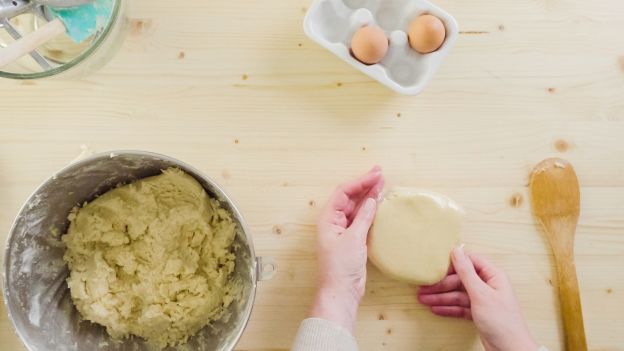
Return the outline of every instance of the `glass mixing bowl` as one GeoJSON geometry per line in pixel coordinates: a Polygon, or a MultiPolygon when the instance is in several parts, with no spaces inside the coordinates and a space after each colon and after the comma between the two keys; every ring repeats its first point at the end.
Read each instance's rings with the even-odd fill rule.
{"type": "MultiPolygon", "coordinates": [[[[111,59],[121,45],[128,27],[127,12],[127,6],[128,0],[111,0],[113,4],[111,17],[104,27],[91,37],[79,44],[72,41],[66,34],[62,34],[39,47],[37,51],[41,56],[38,61],[30,55],[26,55],[12,63],[0,69],[0,77],[15,79],[38,79],[56,76],[67,78],[74,78],[84,76],[94,72],[99,69],[111,59]]],[[[32,32],[47,22],[42,17],[50,18],[49,13],[39,6],[37,9],[12,18],[6,23],[0,22],[0,49],[14,42],[15,31],[21,35],[32,32]]]]}

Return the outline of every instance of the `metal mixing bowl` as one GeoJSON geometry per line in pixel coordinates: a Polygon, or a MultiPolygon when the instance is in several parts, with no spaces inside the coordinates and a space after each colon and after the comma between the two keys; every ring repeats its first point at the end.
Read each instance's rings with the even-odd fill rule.
{"type": "MultiPolygon", "coordinates": [[[[119,184],[159,174],[166,168],[177,167],[194,177],[206,190],[209,195],[219,200],[224,207],[231,212],[239,228],[235,239],[236,255],[236,268],[234,275],[244,283],[242,298],[230,306],[230,317],[210,324],[201,330],[181,347],[186,350],[232,350],[242,334],[251,314],[257,281],[271,278],[275,271],[275,263],[272,259],[256,257],[250,233],[239,211],[222,189],[212,180],[191,166],[170,157],[142,151],[115,151],[110,153],[98,154],[72,163],[44,182],[25,203],[15,221],[8,238],[4,259],[3,280],[3,292],[9,315],[20,338],[30,351],[74,350],[97,350],[124,351],[154,350],[142,338],[134,337],[120,341],[110,338],[103,327],[81,319],[79,314],[73,305],[66,281],[68,269],[62,258],[66,248],[60,238],[68,226],[67,215],[73,207],[91,200],[119,184]]],[[[178,349],[170,347],[165,350],[178,349]]]]}

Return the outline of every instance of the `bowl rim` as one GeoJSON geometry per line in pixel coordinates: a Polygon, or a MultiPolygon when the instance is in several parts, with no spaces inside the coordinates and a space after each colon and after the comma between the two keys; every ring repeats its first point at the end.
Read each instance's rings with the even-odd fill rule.
{"type": "Polygon", "coordinates": [[[15,323],[12,308],[9,302],[9,289],[7,281],[11,243],[14,237],[18,219],[31,201],[46,185],[55,180],[58,175],[83,166],[89,162],[99,159],[112,159],[119,156],[127,155],[152,157],[170,162],[184,171],[195,178],[199,177],[218,191],[219,199],[227,202],[233,215],[235,216],[248,243],[251,265],[251,289],[244,308],[241,312],[244,316],[233,338],[226,346],[226,350],[233,350],[239,341],[250,320],[256,295],[257,283],[259,279],[258,262],[250,230],[245,219],[233,200],[217,182],[203,172],[187,163],[173,157],[150,151],[127,149],[119,149],[95,153],[91,155],[77,158],[53,173],[37,186],[30,194],[20,208],[12,223],[6,240],[0,275],[0,286],[7,314],[14,331],[28,351],[38,351],[26,343],[25,336],[15,323]]]}
{"type": "Polygon", "coordinates": [[[68,62],[59,66],[45,71],[32,73],[18,73],[8,72],[0,70],[0,78],[14,79],[17,80],[27,80],[42,79],[56,77],[76,67],[90,58],[99,50],[113,31],[113,29],[118,22],[123,20],[120,15],[124,6],[126,6],[125,0],[113,0],[114,2],[110,20],[108,22],[101,32],[90,45],[90,46],[81,53],[75,58],[68,62]]]}

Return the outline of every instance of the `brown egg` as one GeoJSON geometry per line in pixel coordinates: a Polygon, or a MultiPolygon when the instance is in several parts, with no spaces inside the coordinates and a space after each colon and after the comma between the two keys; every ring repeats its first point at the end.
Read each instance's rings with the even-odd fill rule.
{"type": "Polygon", "coordinates": [[[351,43],[351,50],[356,59],[366,64],[375,64],[381,61],[388,51],[388,39],[383,30],[378,27],[365,26],[357,30],[353,36],[351,43]]]}
{"type": "Polygon", "coordinates": [[[437,17],[430,15],[422,15],[415,18],[409,25],[408,32],[409,42],[412,48],[417,51],[424,54],[433,52],[439,49],[445,40],[446,32],[443,22],[437,17]]]}

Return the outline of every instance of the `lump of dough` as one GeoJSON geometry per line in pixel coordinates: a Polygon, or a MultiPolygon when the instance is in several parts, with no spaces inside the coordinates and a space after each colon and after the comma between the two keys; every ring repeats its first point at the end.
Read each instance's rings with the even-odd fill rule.
{"type": "Polygon", "coordinates": [[[453,201],[441,195],[407,189],[395,189],[380,203],[375,220],[369,235],[368,255],[371,260],[383,273],[396,279],[419,285],[425,285],[432,284],[440,280],[445,276],[449,266],[451,249],[460,243],[460,232],[462,212],[453,201]]]}
{"type": "Polygon", "coordinates": [[[209,197],[201,185],[192,177],[177,168],[169,168],[161,174],[110,190],[81,208],[75,208],[69,216],[70,223],[68,231],[62,238],[67,247],[64,258],[70,269],[68,283],[73,301],[83,318],[105,326],[111,337],[122,338],[134,334],[159,347],[182,344],[193,334],[209,323],[223,316],[229,304],[240,295],[241,284],[231,277],[236,264],[232,246],[237,228],[229,212],[222,208],[217,200],[209,197]]]}

